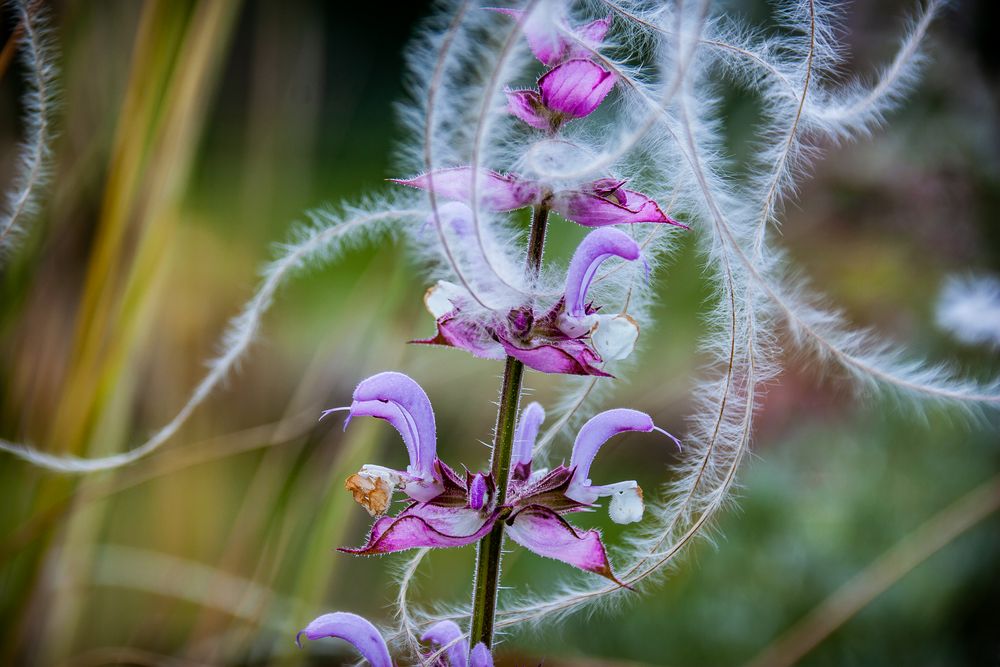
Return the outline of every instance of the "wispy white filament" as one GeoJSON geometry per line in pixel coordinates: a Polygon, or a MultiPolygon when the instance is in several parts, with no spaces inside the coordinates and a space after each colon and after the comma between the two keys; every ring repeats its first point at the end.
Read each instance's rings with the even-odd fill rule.
{"type": "Polygon", "coordinates": [[[20,55],[27,72],[26,79],[27,85],[23,99],[25,115],[24,119],[27,135],[20,148],[12,186],[5,195],[4,208],[0,216],[0,267],[26,231],[26,223],[37,211],[38,190],[47,182],[51,135],[51,117],[56,95],[56,68],[46,40],[47,28],[43,9],[39,3],[28,0],[18,0],[11,3],[18,17],[21,32],[20,55]]]}
{"type": "Polygon", "coordinates": [[[312,225],[299,230],[292,242],[281,245],[282,255],[265,269],[262,282],[254,296],[230,322],[221,344],[221,354],[209,364],[208,372],[173,419],[140,445],[126,452],[98,458],[51,454],[26,445],[0,440],[0,449],[37,466],[60,473],[89,473],[123,467],[150,455],[177,433],[193,412],[223,381],[235,367],[255,338],[263,317],[272,304],[277,290],[294,274],[308,265],[332,261],[349,243],[357,241],[359,236],[378,234],[390,222],[402,219],[411,220],[426,215],[426,211],[404,210],[389,210],[372,213],[354,210],[342,219],[328,211],[318,210],[310,214],[312,225]]]}

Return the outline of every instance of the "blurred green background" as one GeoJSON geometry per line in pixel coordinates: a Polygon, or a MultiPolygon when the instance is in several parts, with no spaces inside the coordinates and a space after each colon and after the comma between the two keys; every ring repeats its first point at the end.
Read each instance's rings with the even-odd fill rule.
{"type": "MultiPolygon", "coordinates": [[[[0,275],[0,437],[95,456],[134,446],[175,414],[203,373],[226,322],[252,294],[259,268],[304,209],[385,190],[399,131],[392,105],[402,94],[402,50],[430,3],[350,4],[221,0],[63,1],[49,4],[62,88],[52,185],[35,228],[0,275]]],[[[77,479],[53,477],[4,456],[0,468],[0,664],[90,665],[333,664],[351,659],[338,642],[294,649],[293,633],[322,611],[348,610],[390,623],[391,574],[406,558],[355,559],[332,549],[362,542],[370,520],[342,488],[343,479],[366,461],[402,465],[404,450],[391,428],[360,419],[344,434],[335,419],[316,424],[320,409],[346,404],[357,380],[384,369],[404,370],[426,387],[437,413],[442,458],[474,467],[485,465],[500,368],[453,351],[410,347],[403,342],[432,332],[420,299],[425,287],[403,247],[387,240],[299,278],[282,292],[241,372],[208,401],[162,452],[125,470],[77,479]]],[[[928,520],[1000,471],[996,415],[973,427],[941,410],[919,417],[879,402],[854,400],[845,386],[790,354],[787,372],[770,388],[758,423],[754,459],[744,469],[738,507],[724,514],[711,544],[697,544],[665,583],[616,614],[584,614],[504,640],[499,665],[740,665],[928,520]]],[[[857,325],[868,326],[930,358],[951,360],[981,379],[1000,374],[997,352],[958,347],[933,327],[933,303],[943,277],[959,270],[1000,271],[1000,59],[991,43],[998,9],[988,1],[958,2],[933,26],[928,71],[909,102],[870,141],[829,147],[787,212],[782,239],[793,257],[857,325]]],[[[993,513],[911,571],[802,658],[802,665],[988,665],[1000,661],[1000,519],[993,513]]],[[[676,433],[684,428],[708,289],[690,239],[660,279],[656,329],[644,332],[642,364],[606,403],[643,409],[676,433]]],[[[910,3],[865,1],[849,6],[839,33],[850,52],[848,77],[888,61],[910,3]]],[[[648,491],[669,475],[671,451],[623,436],[602,452],[601,478],[636,478],[648,491]]],[[[432,553],[418,578],[417,604],[466,602],[473,549],[432,553]]],[[[21,126],[21,69],[16,62],[0,73],[0,183],[10,182],[21,126]]],[[[506,594],[553,590],[567,568],[515,550],[504,562],[506,594]]],[[[757,106],[752,96],[726,90],[728,146],[737,160],[749,156],[757,106]]],[[[530,373],[526,384],[544,404],[557,395],[553,379],[530,373]]],[[[753,21],[768,22],[768,5],[748,1],[725,5],[753,21]]],[[[562,227],[551,241],[566,252],[580,232],[562,227]]],[[[4,9],[1,42],[11,39],[14,16],[4,9]]],[[[616,535],[601,512],[592,522],[616,535]]]]}

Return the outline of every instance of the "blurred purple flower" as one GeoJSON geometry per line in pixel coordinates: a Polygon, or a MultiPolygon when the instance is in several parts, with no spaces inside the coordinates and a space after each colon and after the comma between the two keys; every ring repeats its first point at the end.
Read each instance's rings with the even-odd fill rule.
{"type": "MultiPolygon", "coordinates": [[[[302,635],[313,641],[324,638],[338,638],[349,642],[374,667],[392,667],[392,661],[385,641],[375,626],[363,617],[348,612],[336,612],[323,615],[315,619],[304,629],[296,635],[296,644],[300,646],[302,635]]],[[[493,667],[492,657],[486,646],[479,642],[470,654],[467,642],[458,626],[453,621],[442,621],[431,627],[422,637],[422,641],[441,647],[451,645],[440,658],[429,664],[435,667],[493,667]]]]}
{"type": "Polygon", "coordinates": [[[588,58],[603,42],[611,26],[612,16],[608,16],[571,29],[565,25],[564,11],[559,11],[554,15],[539,6],[526,17],[524,10],[504,8],[486,8],[489,10],[509,16],[522,22],[521,28],[532,52],[544,65],[551,67],[571,59],[588,58]]]}

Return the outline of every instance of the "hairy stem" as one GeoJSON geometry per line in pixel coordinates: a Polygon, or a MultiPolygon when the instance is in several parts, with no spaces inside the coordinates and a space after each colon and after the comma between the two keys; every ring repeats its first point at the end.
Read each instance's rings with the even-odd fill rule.
{"type": "MultiPolygon", "coordinates": [[[[470,639],[472,646],[482,642],[490,649],[492,645],[504,532],[504,522],[500,519],[478,545],[470,639]]],[[[502,506],[506,500],[515,429],[524,368],[521,362],[509,356],[506,360],[494,437],[491,470],[497,489],[496,506],[502,506]]],[[[537,276],[541,266],[549,209],[544,203],[534,208],[526,261],[526,269],[531,276],[537,276]]]]}

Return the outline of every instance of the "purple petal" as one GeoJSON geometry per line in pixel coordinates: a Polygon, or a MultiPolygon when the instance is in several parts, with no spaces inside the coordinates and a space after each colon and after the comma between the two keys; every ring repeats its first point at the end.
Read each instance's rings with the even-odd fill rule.
{"type": "Polygon", "coordinates": [[[539,429],[545,418],[545,412],[542,406],[537,402],[532,402],[523,409],[517,424],[514,437],[514,448],[512,460],[514,464],[530,464],[532,460],[532,454],[539,429]]]}
{"type": "Polygon", "coordinates": [[[553,125],[537,91],[527,90],[505,90],[508,101],[508,111],[515,116],[529,125],[538,129],[547,130],[553,125]]]}
{"type": "Polygon", "coordinates": [[[566,495],[575,500],[586,503],[592,503],[598,498],[598,493],[590,488],[590,469],[594,458],[603,444],[616,434],[632,431],[649,432],[654,429],[653,421],[647,414],[636,410],[622,408],[605,411],[591,418],[580,430],[574,444],[569,467],[575,470],[574,476],[566,495]]]}
{"type": "Polygon", "coordinates": [[[567,314],[578,319],[587,315],[585,303],[587,292],[601,263],[614,256],[630,261],[637,259],[640,255],[640,246],[627,234],[615,228],[602,228],[594,231],[587,235],[575,251],[567,272],[565,306],[567,314]]]}
{"type": "Polygon", "coordinates": [[[598,107],[614,86],[616,80],[614,75],[589,60],[574,59],[567,61],[546,73],[538,81],[542,103],[549,109],[570,118],[581,118],[590,114],[598,107]]]}
{"type": "Polygon", "coordinates": [[[404,374],[396,372],[382,372],[366,379],[355,388],[350,416],[370,416],[386,420],[395,427],[402,437],[409,453],[410,463],[408,473],[416,479],[415,483],[407,485],[406,492],[417,500],[429,500],[441,492],[440,483],[434,476],[434,462],[436,458],[436,434],[434,414],[428,397],[421,387],[413,380],[404,374]]]}
{"type": "MultiPolygon", "coordinates": [[[[541,200],[542,194],[541,189],[537,183],[520,179],[513,174],[503,175],[493,171],[480,169],[477,187],[477,194],[480,204],[489,210],[500,211],[509,211],[531,205],[541,200]]],[[[456,167],[436,170],[408,180],[389,179],[393,182],[415,188],[434,191],[439,197],[471,204],[473,177],[474,173],[472,167],[456,167]]]]}
{"type": "Polygon", "coordinates": [[[613,192],[587,191],[565,191],[558,194],[553,201],[553,209],[568,219],[581,225],[591,227],[599,227],[617,224],[656,223],[670,224],[687,229],[688,227],[667,216],[655,201],[643,194],[632,190],[619,189],[613,192]]]}
{"type": "Polygon", "coordinates": [[[498,337],[507,354],[519,360],[527,366],[535,370],[546,373],[578,375],[590,375],[604,377],[613,377],[598,367],[602,360],[584,341],[572,338],[538,342],[534,341],[526,346],[509,341],[498,332],[498,337]]]}
{"type": "Polygon", "coordinates": [[[462,631],[454,621],[444,620],[433,625],[422,635],[421,641],[428,642],[437,647],[452,645],[445,652],[450,667],[463,667],[467,665],[469,652],[468,641],[464,639],[462,631]]]}
{"type": "Polygon", "coordinates": [[[580,27],[577,31],[579,38],[583,41],[595,46],[600,45],[604,41],[612,23],[612,15],[609,15],[602,19],[598,19],[580,27]]]}
{"type": "Polygon", "coordinates": [[[440,507],[422,503],[414,506],[395,517],[384,517],[376,521],[365,545],[357,549],[339,548],[344,552],[359,555],[370,555],[387,553],[421,547],[441,548],[462,546],[476,542],[490,530],[496,519],[497,512],[484,517],[477,511],[465,508],[440,507]]]}
{"type": "Polygon", "coordinates": [[[596,573],[621,584],[613,573],[599,534],[596,530],[578,531],[554,511],[538,505],[531,505],[513,514],[507,533],[513,540],[536,554],[562,561],[580,569],[596,573]]]}
{"type": "Polygon", "coordinates": [[[474,325],[448,314],[440,318],[437,323],[438,334],[432,338],[409,341],[416,344],[438,345],[453,347],[465,350],[479,358],[501,360],[506,357],[506,353],[501,345],[487,335],[485,331],[474,325]]]}
{"type": "Polygon", "coordinates": [[[337,612],[323,615],[315,619],[304,629],[297,634],[296,643],[300,645],[300,638],[304,634],[310,641],[328,637],[339,638],[351,643],[366,660],[374,667],[392,667],[391,658],[384,640],[376,628],[368,621],[362,617],[351,613],[337,612]]]}
{"type": "Polygon", "coordinates": [[[494,663],[491,655],[485,644],[481,642],[474,647],[469,658],[469,667],[493,667],[494,663]]]}

